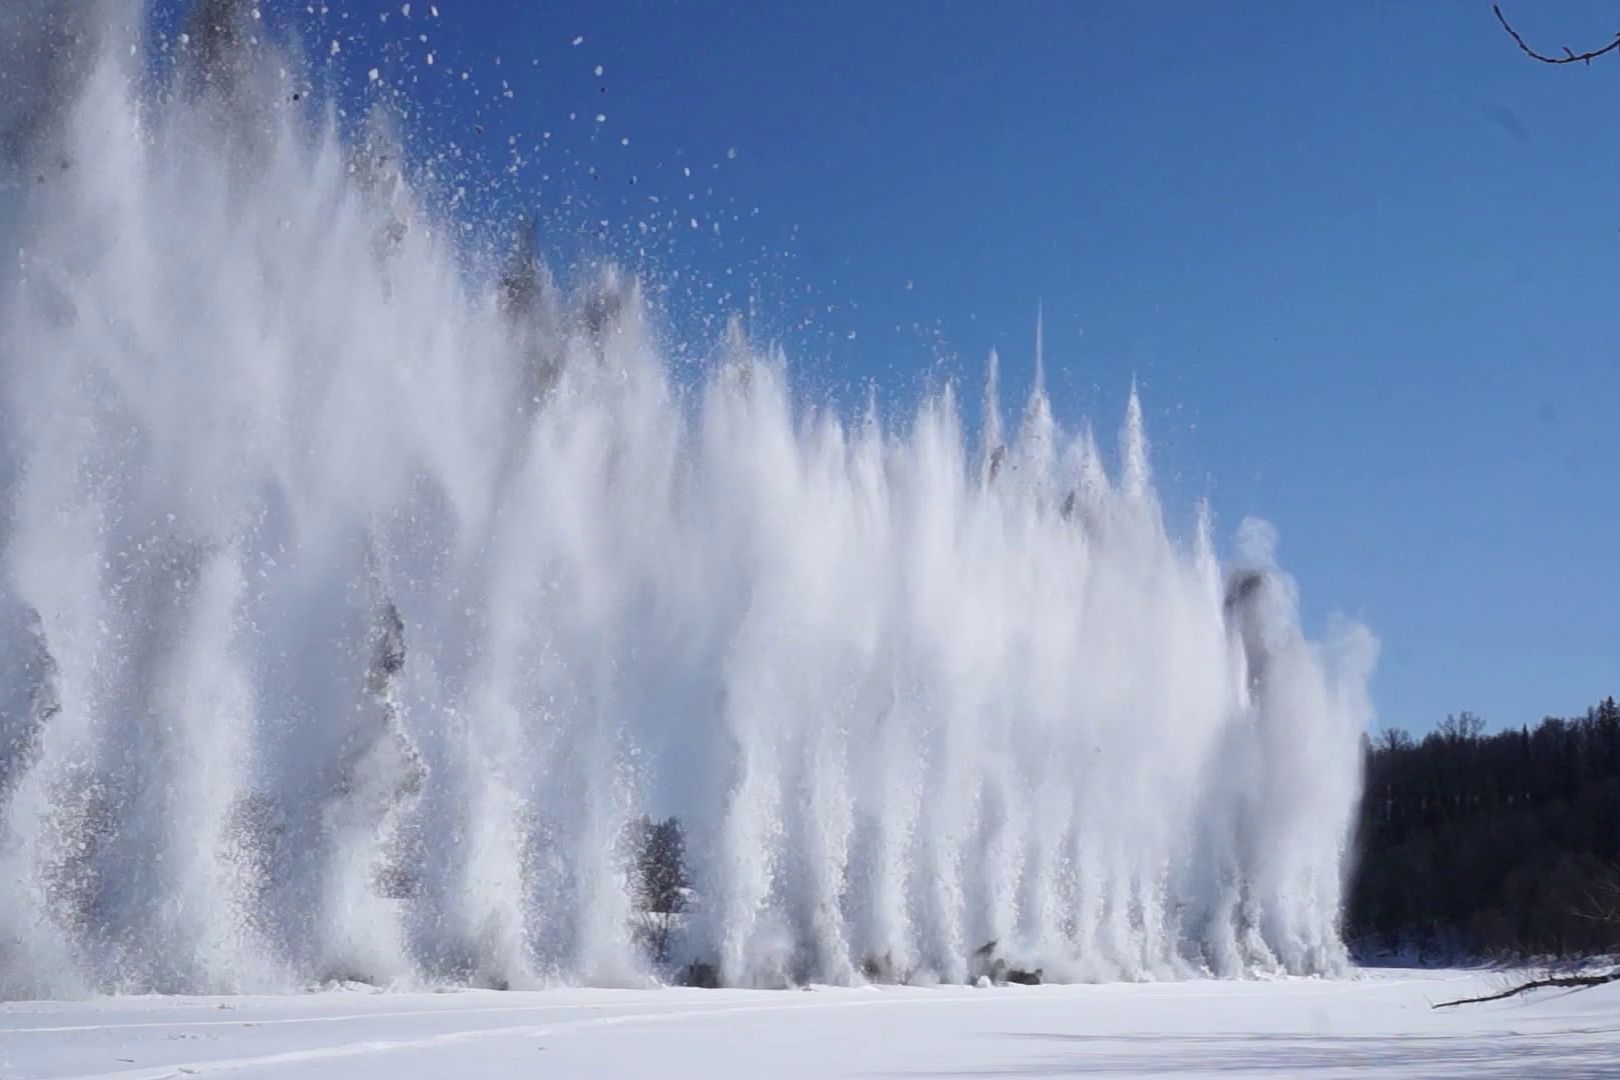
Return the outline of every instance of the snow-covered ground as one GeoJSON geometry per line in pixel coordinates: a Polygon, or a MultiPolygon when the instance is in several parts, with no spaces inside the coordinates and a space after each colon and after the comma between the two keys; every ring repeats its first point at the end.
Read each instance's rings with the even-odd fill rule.
{"type": "Polygon", "coordinates": [[[1620,1075],[1620,983],[1579,992],[1546,991],[1502,1002],[1433,1011],[1430,1003],[1500,989],[1504,978],[1489,973],[1383,970],[1345,981],[1297,980],[1025,987],[820,989],[809,991],[594,990],[422,993],[341,990],[280,997],[131,997],[82,1002],[23,1002],[0,1005],[0,1077],[96,1077],[136,1080],[231,1073],[252,1077],[432,1077],[659,1078],[1006,1077],[1191,1075],[1230,1076],[1367,1075],[1500,1077],[1620,1075]]]}

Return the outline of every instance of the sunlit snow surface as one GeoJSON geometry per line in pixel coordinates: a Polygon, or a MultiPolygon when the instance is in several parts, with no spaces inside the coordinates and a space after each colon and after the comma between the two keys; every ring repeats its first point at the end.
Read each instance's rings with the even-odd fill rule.
{"type": "Polygon", "coordinates": [[[1620,985],[1434,1011],[1429,1002],[1496,989],[1499,978],[1481,973],[1380,971],[1354,979],[1160,983],[994,989],[893,987],[802,991],[643,991],[463,992],[433,995],[338,991],[276,998],[128,998],[72,1004],[18,1003],[0,1008],[0,1077],[103,1077],[136,1080],[227,1074],[248,1077],[545,1077],[549,1080],[676,1080],[1104,1076],[1402,1076],[1492,1078],[1613,1076],[1620,1064],[1620,985]]]}
{"type": "Polygon", "coordinates": [[[1266,526],[1246,524],[1225,564],[1208,521],[1182,536],[1165,528],[1138,403],[1130,396],[1116,453],[1055,418],[1039,386],[1005,435],[992,379],[983,433],[966,433],[950,386],[897,413],[839,419],[792,393],[786,359],[735,327],[700,374],[680,374],[639,284],[606,270],[572,292],[555,287],[535,246],[479,252],[430,212],[382,114],[347,136],[240,3],[205,2],[164,79],[142,66],[133,4],[8,0],[0,15],[0,634],[0,999],[119,991],[264,992],[338,978],[416,986],[644,985],[700,961],[728,985],[969,981],[981,945],[1051,981],[1341,970],[1338,922],[1374,644],[1358,627],[1308,641],[1266,526]],[[682,818],[697,899],[661,972],[634,947],[621,832],[640,812],[682,818]]]}

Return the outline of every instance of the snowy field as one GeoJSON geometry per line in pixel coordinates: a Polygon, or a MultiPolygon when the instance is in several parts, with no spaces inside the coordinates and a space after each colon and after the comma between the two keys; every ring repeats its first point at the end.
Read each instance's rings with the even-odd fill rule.
{"type": "Polygon", "coordinates": [[[523,993],[479,991],[425,994],[346,990],[263,998],[134,997],[82,1002],[23,1002],[0,1005],[0,1076],[134,1080],[227,1074],[255,1077],[387,1077],[708,1078],[1184,1076],[1342,1076],[1591,1077],[1620,1075],[1620,984],[1577,992],[1545,991],[1514,1000],[1435,1011],[1430,1002],[1497,990],[1504,980],[1490,973],[1384,970],[1347,981],[1295,980],[1026,987],[817,989],[813,991],[581,990],[523,993]]]}

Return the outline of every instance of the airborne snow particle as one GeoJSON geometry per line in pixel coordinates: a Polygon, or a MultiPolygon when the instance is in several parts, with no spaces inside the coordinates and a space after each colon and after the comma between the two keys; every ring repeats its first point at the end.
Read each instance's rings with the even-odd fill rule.
{"type": "Polygon", "coordinates": [[[368,72],[368,81],[375,82],[380,78],[380,71],[376,68],[371,68],[368,72]]]}
{"type": "Polygon", "coordinates": [[[585,39],[583,35],[578,35],[572,40],[572,45],[576,47],[582,45],[585,39]]]}
{"type": "Polygon", "coordinates": [[[735,159],[737,156],[737,150],[734,146],[727,149],[726,155],[727,159],[735,159]]]}
{"type": "Polygon", "coordinates": [[[595,76],[600,77],[603,75],[604,69],[603,65],[599,64],[595,66],[594,71],[595,76]]]}

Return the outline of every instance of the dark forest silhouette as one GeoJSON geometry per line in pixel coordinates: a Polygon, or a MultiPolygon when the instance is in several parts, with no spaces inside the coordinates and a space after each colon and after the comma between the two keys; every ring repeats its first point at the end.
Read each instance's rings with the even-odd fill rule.
{"type": "Polygon", "coordinates": [[[1359,853],[1346,914],[1346,933],[1363,953],[1410,948],[1438,956],[1583,955],[1620,949],[1620,710],[1611,696],[1576,719],[1548,718],[1537,725],[1485,734],[1483,721],[1469,713],[1454,716],[1419,741],[1400,731],[1386,731],[1366,745],[1366,782],[1359,829],[1359,853]]]}

